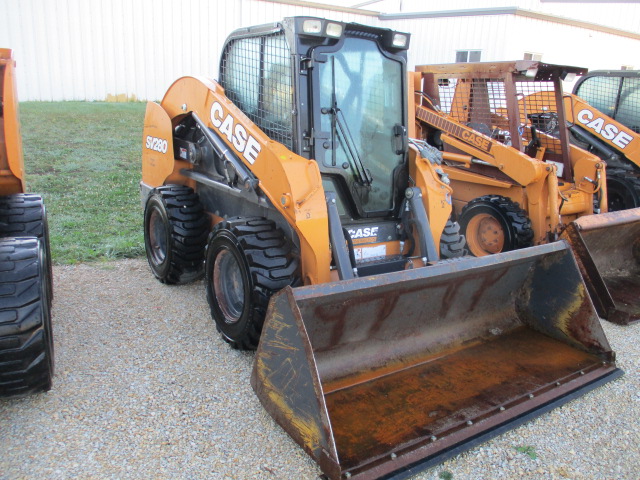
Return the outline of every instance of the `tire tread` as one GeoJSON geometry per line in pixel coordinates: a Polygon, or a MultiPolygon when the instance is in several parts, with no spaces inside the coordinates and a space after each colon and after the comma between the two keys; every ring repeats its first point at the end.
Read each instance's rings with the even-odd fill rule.
{"type": "Polygon", "coordinates": [[[4,273],[0,278],[0,397],[21,396],[50,389],[53,375],[53,347],[50,321],[49,305],[46,296],[46,287],[41,284],[46,281],[46,271],[41,264],[45,260],[39,253],[41,240],[34,238],[0,238],[0,270],[4,273]]]}
{"type": "Polygon", "coordinates": [[[460,215],[460,219],[463,219],[469,211],[479,206],[487,205],[500,212],[508,221],[513,230],[513,244],[510,249],[514,250],[529,247],[533,244],[534,233],[531,222],[525,210],[521,208],[518,202],[514,202],[509,198],[499,195],[486,195],[474,199],[466,204],[463,208],[460,215]]]}
{"type": "Polygon", "coordinates": [[[151,195],[158,194],[165,208],[170,225],[170,231],[171,241],[168,247],[171,264],[166,275],[158,276],[154,270],[154,273],[160,282],[168,284],[184,284],[196,280],[202,276],[204,269],[204,251],[209,227],[207,218],[198,196],[190,187],[179,185],[169,185],[155,188],[151,195]]]}
{"type": "MultiPolygon", "coordinates": [[[[224,340],[234,348],[245,350],[254,350],[258,345],[269,301],[272,295],[286,286],[296,286],[299,282],[299,258],[292,253],[291,243],[273,221],[260,217],[234,217],[219,223],[210,234],[209,245],[219,231],[226,230],[230,232],[235,236],[248,264],[253,288],[251,294],[252,309],[251,318],[242,338],[232,339],[225,336],[218,325],[216,325],[224,340]]],[[[207,297],[213,314],[213,300],[207,287],[207,297]]]]}

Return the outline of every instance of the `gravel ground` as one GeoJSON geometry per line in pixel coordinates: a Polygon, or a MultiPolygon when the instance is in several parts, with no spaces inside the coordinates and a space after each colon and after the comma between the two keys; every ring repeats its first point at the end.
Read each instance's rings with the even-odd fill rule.
{"type": "MultiPolygon", "coordinates": [[[[0,479],[278,479],[317,479],[320,472],[315,463],[269,418],[248,384],[254,354],[233,351],[219,338],[208,312],[202,282],[180,287],[165,286],[153,279],[144,258],[89,265],[55,267],[54,331],[56,348],[56,374],[51,392],[21,399],[0,400],[0,479]]],[[[568,404],[419,475],[414,479],[621,479],[638,480],[640,473],[640,359],[639,352],[640,326],[622,327],[602,322],[625,376],[568,404]],[[531,455],[515,449],[523,446],[531,455]]]]}

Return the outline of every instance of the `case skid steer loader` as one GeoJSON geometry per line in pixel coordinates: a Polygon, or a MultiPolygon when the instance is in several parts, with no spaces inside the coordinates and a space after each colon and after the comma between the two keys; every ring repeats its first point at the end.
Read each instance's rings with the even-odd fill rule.
{"type": "Polygon", "coordinates": [[[571,251],[564,242],[483,258],[453,258],[462,252],[463,242],[451,217],[451,188],[435,157],[424,157],[407,139],[408,106],[406,56],[410,35],[385,29],[308,17],[294,17],[275,24],[238,30],[229,36],[221,55],[220,81],[191,77],[180,78],[169,89],[160,104],[148,103],[143,136],[142,197],[145,208],[145,236],[149,265],[159,281],[183,283],[203,274],[210,311],[223,338],[236,348],[257,348],[251,384],[266,410],[317,463],[330,479],[379,478],[428,466],[620,375],[571,251]]]}
{"type": "Polygon", "coordinates": [[[21,396],[50,389],[54,370],[54,357],[51,320],[52,282],[48,232],[44,203],[39,195],[25,193],[24,168],[18,111],[15,77],[15,62],[10,49],[0,48],[0,397],[21,396]]]}
{"type": "Polygon", "coordinates": [[[640,70],[621,70],[619,71],[592,71],[581,77],[575,85],[573,95],[567,93],[564,100],[566,115],[573,141],[606,161],[607,167],[608,206],[610,211],[640,207],[640,70]]]}
{"type": "Polygon", "coordinates": [[[472,255],[481,256],[554,241],[562,234],[580,255],[579,260],[591,294],[601,316],[617,323],[629,323],[640,320],[640,209],[600,214],[598,219],[593,218],[593,210],[607,212],[605,161],[570,143],[566,110],[554,107],[563,102],[561,80],[568,74],[584,74],[585,69],[530,61],[513,62],[474,63],[418,66],[412,76],[417,100],[415,134],[429,144],[442,150],[444,170],[452,181],[454,212],[472,255]]]}

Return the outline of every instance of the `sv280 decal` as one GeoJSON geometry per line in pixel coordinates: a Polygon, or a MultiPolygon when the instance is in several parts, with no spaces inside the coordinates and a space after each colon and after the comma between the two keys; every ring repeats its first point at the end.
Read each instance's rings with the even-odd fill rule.
{"type": "Polygon", "coordinates": [[[168,148],[168,144],[167,140],[161,139],[156,137],[148,136],[146,138],[145,148],[156,151],[160,153],[166,153],[168,148]]]}

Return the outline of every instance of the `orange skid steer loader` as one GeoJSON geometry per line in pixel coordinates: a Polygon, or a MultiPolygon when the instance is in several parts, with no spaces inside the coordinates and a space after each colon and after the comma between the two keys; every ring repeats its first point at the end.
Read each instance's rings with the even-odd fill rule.
{"type": "Polygon", "coordinates": [[[294,17],[272,24],[238,30],[230,35],[222,51],[219,81],[186,76],[173,83],[160,103],[148,103],[144,126],[141,188],[147,256],[153,274],[164,283],[185,283],[204,274],[206,294],[213,319],[224,340],[236,348],[257,349],[251,383],[263,406],[331,479],[376,478],[407,474],[442,460],[620,375],[571,251],[564,242],[483,258],[460,258],[465,244],[452,220],[449,179],[432,156],[423,157],[406,135],[409,118],[406,62],[409,34],[383,29],[310,17],[294,17]]]}
{"type": "Polygon", "coordinates": [[[443,158],[442,170],[449,176],[453,190],[453,209],[472,255],[481,256],[554,241],[562,235],[579,255],[579,261],[593,300],[601,317],[620,323],[630,323],[640,319],[640,208],[593,216],[594,211],[606,212],[608,207],[605,161],[570,143],[570,132],[567,122],[569,107],[558,109],[555,105],[563,105],[561,79],[568,74],[585,73],[580,68],[529,61],[431,65],[419,66],[411,76],[416,97],[416,135],[441,151],[443,158]]]}
{"type": "Polygon", "coordinates": [[[54,367],[52,329],[51,322],[52,280],[48,230],[45,210],[42,198],[38,195],[26,193],[24,177],[24,164],[18,114],[18,104],[15,75],[15,63],[11,50],[0,48],[0,397],[21,396],[51,389],[54,367]]]}

